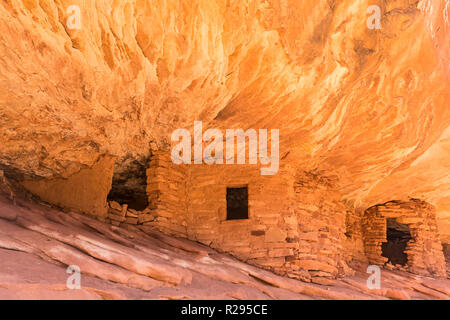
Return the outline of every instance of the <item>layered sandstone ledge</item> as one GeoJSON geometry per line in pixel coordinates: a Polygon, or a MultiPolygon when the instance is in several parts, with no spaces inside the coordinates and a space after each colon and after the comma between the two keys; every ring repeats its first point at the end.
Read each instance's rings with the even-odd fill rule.
{"type": "Polygon", "coordinates": [[[14,203],[0,194],[0,299],[168,299],[172,300],[187,299],[297,299],[450,299],[449,280],[436,280],[399,271],[382,270],[380,290],[369,290],[366,284],[368,275],[363,268],[354,275],[341,280],[331,280],[320,285],[286,278],[238,261],[227,255],[221,254],[203,245],[183,239],[167,236],[148,226],[136,226],[124,224],[119,228],[73,212],[62,212],[54,208],[19,199],[14,203]],[[81,270],[81,289],[69,290],[66,285],[68,277],[67,266],[76,264],[81,270]]]}

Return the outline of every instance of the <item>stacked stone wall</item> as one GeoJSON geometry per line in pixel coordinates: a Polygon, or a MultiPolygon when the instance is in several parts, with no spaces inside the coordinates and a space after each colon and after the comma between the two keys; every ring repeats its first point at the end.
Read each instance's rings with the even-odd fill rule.
{"type": "Polygon", "coordinates": [[[347,209],[340,200],[340,195],[337,191],[336,181],[318,173],[299,172],[288,166],[281,165],[278,174],[271,176],[262,176],[258,165],[176,165],[171,162],[169,153],[159,153],[154,156],[148,170],[148,189],[150,208],[155,218],[148,223],[167,233],[189,238],[221,251],[229,253],[243,261],[265,268],[279,274],[308,281],[319,281],[324,278],[334,278],[349,271],[342,253],[347,209]],[[247,220],[227,220],[227,204],[226,195],[227,187],[244,187],[248,186],[248,197],[249,215],[247,220]]]}
{"type": "Polygon", "coordinates": [[[366,255],[370,263],[383,265],[387,262],[387,258],[382,256],[382,243],[387,241],[386,236],[387,232],[386,219],[391,218],[395,218],[398,223],[404,224],[409,227],[412,238],[407,244],[405,251],[407,255],[407,264],[406,268],[413,273],[438,277],[446,277],[446,268],[442,245],[439,238],[436,220],[436,211],[433,206],[423,201],[416,199],[412,199],[408,201],[391,201],[381,205],[374,206],[366,210],[362,223],[364,244],[366,255]]]}

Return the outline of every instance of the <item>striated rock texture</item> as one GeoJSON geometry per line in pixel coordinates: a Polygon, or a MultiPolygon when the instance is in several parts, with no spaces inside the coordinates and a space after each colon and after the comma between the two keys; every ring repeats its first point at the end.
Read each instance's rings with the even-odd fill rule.
{"type": "Polygon", "coordinates": [[[117,157],[113,182],[129,181],[127,188],[141,193],[145,178],[135,170],[144,170],[153,151],[167,147],[173,129],[192,126],[194,120],[202,120],[205,128],[280,128],[280,153],[287,161],[305,171],[318,170],[339,176],[340,192],[350,205],[363,209],[389,200],[416,197],[431,203],[438,208],[438,223],[444,240],[450,242],[450,115],[449,0],[334,1],[256,0],[177,1],[173,0],[82,1],[72,0],[8,0],[0,2],[0,167],[9,178],[19,180],[54,179],[67,178],[97,163],[105,153],[117,157]],[[368,6],[378,4],[382,11],[381,29],[369,29],[366,24],[368,6]],[[81,8],[81,30],[69,29],[67,7],[76,4],[81,8]]]}
{"type": "Polygon", "coordinates": [[[100,222],[89,217],[71,212],[66,213],[30,202],[19,201],[13,206],[0,192],[0,299],[168,299],[172,300],[191,299],[244,299],[248,300],[271,299],[405,299],[441,299],[446,300],[450,299],[449,280],[436,280],[399,271],[382,270],[381,289],[371,290],[366,286],[367,276],[364,270],[358,271],[355,275],[342,280],[331,280],[321,284],[307,283],[278,276],[256,267],[241,262],[227,255],[221,254],[205,246],[183,239],[169,237],[148,226],[137,226],[125,225],[117,227],[100,222]],[[77,264],[81,271],[81,290],[69,290],[66,285],[68,277],[67,265],[77,264]]]}

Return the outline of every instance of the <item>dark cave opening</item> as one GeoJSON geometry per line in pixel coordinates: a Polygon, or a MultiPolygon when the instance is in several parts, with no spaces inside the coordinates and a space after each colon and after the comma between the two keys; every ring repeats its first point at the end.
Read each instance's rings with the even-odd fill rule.
{"type": "Polygon", "coordinates": [[[147,166],[145,165],[146,161],[128,160],[116,165],[115,167],[111,190],[107,199],[109,201],[115,201],[122,205],[127,204],[129,208],[136,210],[141,211],[148,207],[148,198],[146,190],[147,186],[147,173],[146,175],[147,166]]]}
{"type": "Polygon", "coordinates": [[[227,193],[226,197],[227,203],[227,220],[239,220],[248,219],[248,187],[242,187],[240,188],[227,188],[227,193]]]}
{"type": "Polygon", "coordinates": [[[407,255],[405,251],[408,241],[412,239],[409,227],[407,225],[399,223],[394,219],[387,219],[387,242],[382,244],[382,256],[388,258],[388,263],[391,263],[393,265],[406,265],[408,260],[407,255]]]}

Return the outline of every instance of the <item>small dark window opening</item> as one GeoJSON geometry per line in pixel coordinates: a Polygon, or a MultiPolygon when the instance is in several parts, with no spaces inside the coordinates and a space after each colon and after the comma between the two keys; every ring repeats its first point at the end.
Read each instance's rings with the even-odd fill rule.
{"type": "Polygon", "coordinates": [[[227,188],[227,220],[237,220],[248,219],[248,187],[243,187],[239,188],[227,188]]]}
{"type": "Polygon", "coordinates": [[[394,265],[398,264],[403,266],[407,264],[407,255],[405,251],[408,242],[412,239],[409,228],[407,225],[399,223],[394,219],[387,219],[387,242],[382,244],[382,256],[388,258],[388,262],[394,265]]]}

